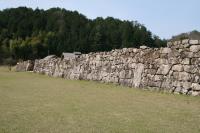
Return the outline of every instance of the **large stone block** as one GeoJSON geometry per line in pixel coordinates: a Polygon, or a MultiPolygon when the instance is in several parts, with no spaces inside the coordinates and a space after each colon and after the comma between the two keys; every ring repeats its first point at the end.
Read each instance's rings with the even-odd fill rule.
{"type": "Polygon", "coordinates": [[[142,63],[138,64],[136,68],[135,68],[133,82],[133,86],[136,87],[140,87],[142,76],[142,74],[144,70],[144,64],[140,64],[142,63]]]}
{"type": "Polygon", "coordinates": [[[163,54],[167,54],[171,52],[172,51],[171,48],[161,48],[161,53],[163,54]]]}
{"type": "Polygon", "coordinates": [[[175,58],[180,56],[180,52],[177,50],[173,49],[169,55],[168,53],[168,58],[175,58]]]}
{"type": "Polygon", "coordinates": [[[173,43],[171,42],[167,42],[167,47],[171,48],[173,45],[173,43]]]}
{"type": "Polygon", "coordinates": [[[195,53],[199,51],[200,51],[200,45],[193,45],[191,46],[190,47],[190,51],[195,53]]]}
{"type": "Polygon", "coordinates": [[[186,65],[190,65],[190,58],[184,58],[181,62],[181,64],[186,65]]]}
{"type": "Polygon", "coordinates": [[[194,65],[199,66],[200,62],[200,58],[192,58],[191,60],[191,64],[194,65]]]}
{"type": "Polygon", "coordinates": [[[148,49],[149,47],[142,45],[144,46],[140,46],[140,49],[148,49]]]}
{"type": "Polygon", "coordinates": [[[151,75],[155,75],[157,71],[156,69],[146,69],[145,71],[146,73],[151,75]]]}
{"type": "Polygon", "coordinates": [[[173,86],[172,87],[172,82],[168,80],[166,80],[162,82],[162,84],[161,88],[168,89],[168,90],[172,88],[173,86]]]}
{"type": "Polygon", "coordinates": [[[183,81],[187,81],[191,80],[191,75],[189,73],[185,72],[179,72],[179,80],[183,81]]]}
{"type": "Polygon", "coordinates": [[[180,62],[179,58],[173,57],[169,58],[168,59],[169,64],[173,64],[172,65],[176,64],[180,64],[180,62]]]}
{"type": "Polygon", "coordinates": [[[163,75],[167,75],[169,72],[171,68],[171,65],[161,65],[158,70],[157,73],[158,74],[163,75]]]}
{"type": "Polygon", "coordinates": [[[155,75],[153,79],[155,80],[153,81],[162,81],[163,79],[163,75],[155,75]]]}
{"type": "Polygon", "coordinates": [[[200,84],[198,83],[192,83],[192,90],[199,91],[200,91],[200,84]]]}
{"type": "Polygon", "coordinates": [[[34,67],[34,61],[29,60],[27,61],[18,62],[16,66],[16,71],[20,72],[25,71],[33,71],[34,67]]]}
{"type": "Polygon", "coordinates": [[[197,66],[193,65],[184,65],[183,67],[185,72],[186,72],[194,74],[199,72],[199,68],[197,66]]]}
{"type": "Polygon", "coordinates": [[[179,72],[183,71],[183,66],[179,64],[180,65],[174,65],[172,68],[173,71],[178,71],[179,72]]]}
{"type": "Polygon", "coordinates": [[[182,90],[182,88],[180,87],[176,87],[176,89],[174,91],[175,94],[181,94],[182,90]]]}
{"type": "Polygon", "coordinates": [[[161,58],[159,58],[155,60],[156,63],[161,65],[162,64],[169,64],[169,61],[167,59],[161,58]]]}
{"type": "Polygon", "coordinates": [[[160,81],[155,81],[152,80],[148,81],[148,86],[151,87],[155,87],[160,88],[162,84],[162,82],[160,81]]]}
{"type": "Polygon", "coordinates": [[[192,45],[196,45],[199,44],[198,40],[191,40],[188,42],[192,45]]]}
{"type": "Polygon", "coordinates": [[[200,96],[200,91],[192,91],[191,95],[194,96],[200,96]]]}
{"type": "Polygon", "coordinates": [[[189,82],[185,81],[187,82],[182,82],[182,87],[185,89],[190,90],[188,89],[192,88],[192,84],[193,83],[189,82]]]}
{"type": "Polygon", "coordinates": [[[182,44],[188,44],[189,43],[189,39],[184,39],[183,41],[182,39],[182,44]]]}
{"type": "Polygon", "coordinates": [[[185,72],[174,72],[173,75],[173,79],[177,81],[191,81],[192,79],[192,77],[189,73],[185,72]]]}

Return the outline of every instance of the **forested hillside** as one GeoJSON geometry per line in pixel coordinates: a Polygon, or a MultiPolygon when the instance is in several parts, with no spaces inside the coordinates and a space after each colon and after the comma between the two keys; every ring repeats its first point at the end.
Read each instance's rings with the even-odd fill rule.
{"type": "Polygon", "coordinates": [[[172,37],[171,41],[181,40],[184,39],[189,39],[200,40],[200,32],[196,30],[193,31],[185,33],[182,33],[178,35],[172,37]]]}
{"type": "Polygon", "coordinates": [[[13,59],[14,60],[22,59],[25,60],[29,59],[42,58],[50,54],[54,54],[59,55],[63,52],[68,52],[79,51],[83,53],[93,52],[98,51],[108,51],[112,49],[115,49],[127,47],[138,47],[141,45],[146,45],[150,47],[160,47],[166,45],[166,41],[159,39],[159,37],[155,36],[142,25],[135,21],[124,21],[110,17],[104,19],[100,17],[93,20],[89,19],[85,16],[75,11],[74,12],[63,9],[57,8],[53,8],[48,10],[34,9],[23,7],[18,8],[6,9],[0,12],[0,62],[13,59]]]}

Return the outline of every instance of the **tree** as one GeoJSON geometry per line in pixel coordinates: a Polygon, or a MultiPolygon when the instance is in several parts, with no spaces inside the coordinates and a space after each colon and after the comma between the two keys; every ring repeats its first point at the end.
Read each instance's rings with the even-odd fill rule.
{"type": "Polygon", "coordinates": [[[87,53],[97,51],[108,51],[112,49],[128,47],[138,47],[141,45],[146,45],[150,47],[158,47],[166,45],[166,41],[162,40],[157,37],[153,37],[152,33],[146,29],[146,27],[140,24],[136,21],[124,21],[110,17],[105,18],[99,17],[93,20],[91,20],[76,11],[69,11],[64,9],[58,8],[53,8],[46,10],[36,9],[34,10],[30,8],[22,7],[17,8],[13,8],[7,9],[0,11],[0,50],[1,54],[0,61],[6,58],[21,59],[27,60],[28,59],[43,58],[50,54],[60,55],[64,52],[70,52],[79,51],[83,53],[87,53]]]}

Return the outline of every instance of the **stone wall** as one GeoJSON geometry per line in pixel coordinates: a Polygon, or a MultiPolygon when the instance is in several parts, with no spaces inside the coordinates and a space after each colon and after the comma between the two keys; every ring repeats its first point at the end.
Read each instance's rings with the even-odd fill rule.
{"type": "Polygon", "coordinates": [[[37,73],[45,74],[50,76],[59,77],[70,79],[83,80],[91,80],[109,83],[113,83],[133,87],[151,89],[167,91],[174,93],[191,95],[198,96],[200,95],[200,41],[196,40],[183,40],[181,41],[173,42],[169,42],[167,48],[153,48],[141,47],[140,49],[132,48],[126,48],[117,50],[113,50],[109,52],[104,52],[84,54],[77,58],[73,59],[61,60],[61,58],[52,58],[48,60],[35,60],[35,63],[33,71],[37,73]]]}
{"type": "Polygon", "coordinates": [[[34,61],[28,60],[29,61],[24,61],[18,62],[16,66],[16,71],[18,72],[20,72],[25,71],[23,72],[28,71],[32,71],[34,67],[34,61]]]}

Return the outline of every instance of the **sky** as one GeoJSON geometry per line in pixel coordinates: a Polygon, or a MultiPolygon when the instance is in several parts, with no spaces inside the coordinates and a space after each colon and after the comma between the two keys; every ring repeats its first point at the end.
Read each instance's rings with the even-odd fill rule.
{"type": "Polygon", "coordinates": [[[0,10],[8,8],[15,8],[20,6],[24,6],[33,8],[48,9],[53,7],[57,7],[64,8],[68,10],[77,11],[86,16],[90,19],[94,19],[97,17],[105,17],[109,16],[120,19],[124,20],[137,21],[142,24],[146,26],[148,30],[149,30],[154,34],[162,38],[168,39],[175,35],[185,32],[188,32],[194,30],[200,30],[200,0],[0,0],[0,10]]]}

